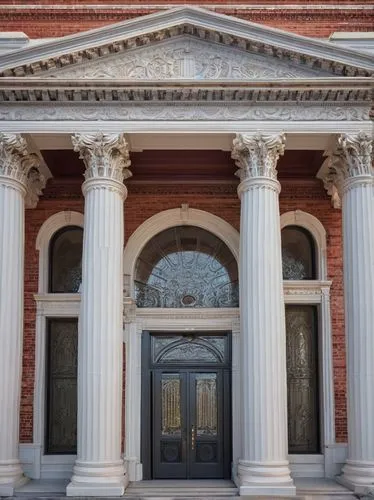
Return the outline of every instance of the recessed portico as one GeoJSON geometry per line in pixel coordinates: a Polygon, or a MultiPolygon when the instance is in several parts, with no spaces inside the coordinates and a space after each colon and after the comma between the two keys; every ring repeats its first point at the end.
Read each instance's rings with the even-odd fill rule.
{"type": "MultiPolygon", "coordinates": [[[[345,242],[349,241],[359,213],[370,213],[371,206],[362,183],[372,187],[370,110],[373,64],[367,55],[194,8],[184,7],[0,56],[1,127],[0,146],[0,203],[9,214],[20,246],[23,238],[23,197],[31,193],[34,201],[43,194],[44,178],[84,174],[84,219],[83,274],[81,290],[68,301],[49,292],[45,275],[36,299],[39,318],[74,315],[80,306],[78,377],[78,448],[72,481],[66,495],[121,496],[129,482],[143,478],[140,440],[141,384],[141,333],[148,330],[153,332],[214,331],[232,333],[232,474],[241,494],[295,495],[292,462],[287,445],[287,379],[284,304],[313,304],[319,308],[322,327],[320,372],[321,411],[318,462],[322,475],[330,477],[337,471],[328,447],[335,444],[329,293],[331,282],[327,282],[324,235],[318,224],[295,212],[288,214],[287,225],[296,226],[299,217],[310,227],[319,261],[314,276],[291,283],[282,281],[280,190],[292,178],[301,177],[317,184],[317,172],[335,203],[343,200],[345,242]],[[165,229],[185,226],[205,229],[226,244],[239,264],[240,308],[136,307],[135,266],[145,243],[165,229]],[[131,206],[131,190],[151,189],[156,180],[173,194],[184,188],[182,201],[143,222],[124,242],[126,213],[131,206]],[[240,234],[230,223],[208,211],[194,208],[188,201],[188,186],[205,186],[207,178],[217,197],[238,190],[241,205],[240,234]],[[122,340],[126,345],[126,400],[122,407],[122,340]],[[121,451],[121,413],[126,413],[125,450],[121,451]],[[16,212],[9,197],[11,187],[18,197],[16,212]],[[189,151],[191,156],[182,163],[177,156],[189,151]],[[176,159],[169,165],[164,159],[172,153],[176,159]],[[53,158],[53,168],[47,169],[48,157],[53,158]],[[322,167],[324,151],[328,161],[322,167]],[[292,172],[293,160],[298,172],[292,172]],[[240,182],[235,177],[235,163],[240,182]]],[[[351,415],[348,461],[343,473],[351,487],[370,485],[374,461],[357,436],[356,415],[351,415]]],[[[0,366],[13,362],[15,388],[0,386],[14,413],[0,414],[7,429],[10,415],[19,413],[19,402],[10,395],[21,387],[19,347],[23,337],[19,328],[9,333],[9,350],[0,366]]],[[[22,477],[16,450],[19,436],[12,426],[11,439],[0,455],[0,491],[12,491],[22,477]]],[[[354,286],[369,305],[370,291],[351,262],[369,258],[371,232],[362,226],[360,236],[366,244],[346,248],[345,272],[357,275],[354,286]]],[[[368,311],[358,308],[349,291],[346,306],[350,352],[363,354],[360,322],[353,324],[357,309],[364,318],[368,311]]],[[[353,400],[362,409],[361,390],[367,386],[362,361],[351,354],[349,380],[353,400]]],[[[36,444],[43,455],[42,431],[44,416],[42,386],[36,388],[35,408],[36,444]]],[[[20,254],[16,259],[7,246],[1,258],[4,269],[22,269],[20,254]]],[[[5,322],[9,310],[22,322],[19,298],[8,297],[13,302],[0,311],[0,322],[5,322]]],[[[45,347],[40,347],[37,368],[39,382],[45,361],[45,347]]],[[[20,276],[14,273],[14,288],[21,293],[20,276]]],[[[372,438],[370,429],[360,428],[369,443],[372,438]]],[[[38,336],[45,335],[43,321],[38,321],[38,336]]],[[[7,286],[5,278],[0,283],[3,292],[7,286]]],[[[4,224],[3,241],[7,238],[4,224]]]]}

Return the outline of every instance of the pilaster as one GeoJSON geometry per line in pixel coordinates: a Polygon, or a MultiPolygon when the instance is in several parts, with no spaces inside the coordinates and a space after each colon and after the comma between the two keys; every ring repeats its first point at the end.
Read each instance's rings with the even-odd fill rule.
{"type": "Polygon", "coordinates": [[[284,151],[285,139],[283,135],[264,136],[260,135],[237,135],[233,147],[232,155],[239,169],[237,173],[241,180],[238,191],[241,202],[240,267],[241,349],[242,458],[238,461],[239,495],[295,495],[295,488],[291,479],[288,460],[287,429],[287,401],[285,335],[285,320],[282,276],[279,201],[280,184],[277,180],[276,162],[284,151]]]}
{"type": "Polygon", "coordinates": [[[372,138],[363,132],[355,135],[342,135],[338,137],[338,144],[332,160],[333,168],[330,172],[330,176],[340,194],[342,200],[345,307],[348,385],[347,389],[348,405],[348,457],[340,480],[359,493],[374,489],[374,429],[372,423],[374,419],[374,366],[373,362],[374,342],[374,216],[372,138]]]}
{"type": "Polygon", "coordinates": [[[123,180],[131,175],[128,169],[130,163],[127,143],[122,135],[106,135],[99,133],[95,135],[76,135],[72,138],[74,149],[79,152],[86,165],[85,178],[82,189],[85,197],[85,209],[81,301],[78,354],[78,427],[77,458],[72,479],[67,488],[67,496],[122,496],[126,485],[124,465],[121,453],[122,379],[123,351],[123,246],[124,242],[123,205],[127,193],[123,180]]]}
{"type": "Polygon", "coordinates": [[[23,474],[19,459],[19,422],[22,364],[23,328],[24,249],[24,222],[25,200],[28,190],[30,177],[39,182],[41,178],[38,168],[38,160],[36,156],[29,153],[25,139],[19,135],[7,134],[0,134],[0,344],[0,487],[0,495],[13,495],[14,488],[24,483],[26,479],[23,474]]]}

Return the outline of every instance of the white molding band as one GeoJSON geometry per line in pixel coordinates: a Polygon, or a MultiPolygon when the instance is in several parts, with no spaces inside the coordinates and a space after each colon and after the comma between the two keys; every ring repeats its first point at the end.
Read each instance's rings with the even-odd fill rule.
{"type": "MultiPolygon", "coordinates": [[[[1,121],[1,127],[4,132],[11,133],[41,133],[46,134],[67,133],[72,134],[78,130],[82,133],[91,133],[99,130],[105,133],[149,133],[153,134],[164,133],[168,134],[183,133],[225,133],[248,132],[257,133],[259,129],[265,134],[273,134],[282,129],[285,133],[300,134],[336,134],[342,132],[349,134],[362,131],[373,134],[374,126],[372,121],[356,120],[314,120],[307,119],[303,121],[297,118],[284,120],[280,119],[269,121],[262,119],[258,121],[250,120],[235,120],[231,121],[219,119],[211,120],[195,120],[191,117],[184,121],[170,119],[159,121],[150,116],[149,119],[124,121],[120,120],[107,121],[103,119],[102,113],[99,113],[96,119],[64,121],[54,117],[51,121],[24,120],[14,121],[8,119],[1,121]]],[[[34,116],[43,116],[45,107],[36,108],[34,116]]],[[[46,109],[49,115],[51,110],[46,109]]]]}

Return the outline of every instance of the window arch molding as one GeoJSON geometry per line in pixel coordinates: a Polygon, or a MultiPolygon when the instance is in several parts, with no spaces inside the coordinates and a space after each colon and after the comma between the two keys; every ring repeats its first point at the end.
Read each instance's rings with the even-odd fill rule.
{"type": "Polygon", "coordinates": [[[73,211],[62,211],[51,216],[44,222],[40,229],[36,239],[36,248],[39,252],[39,271],[38,292],[39,294],[48,293],[49,258],[49,248],[52,237],[61,229],[68,226],[77,226],[83,228],[84,226],[84,215],[81,213],[73,211]]]}
{"type": "Polygon", "coordinates": [[[326,232],[324,227],[320,221],[314,216],[306,212],[299,210],[287,212],[281,215],[280,222],[281,230],[288,226],[298,226],[308,231],[314,239],[316,254],[316,270],[317,280],[327,280],[326,250],[327,246],[326,241],[326,232]]]}
{"type": "Polygon", "coordinates": [[[206,230],[213,234],[223,241],[232,253],[238,264],[239,256],[239,232],[227,222],[211,213],[196,209],[189,208],[188,206],[182,206],[181,208],[171,209],[161,212],[149,218],[140,226],[135,231],[130,237],[124,249],[124,276],[128,281],[124,284],[128,289],[129,296],[134,296],[134,286],[133,282],[136,262],[144,247],[151,239],[162,231],[172,227],[184,225],[195,226],[206,230]]]}

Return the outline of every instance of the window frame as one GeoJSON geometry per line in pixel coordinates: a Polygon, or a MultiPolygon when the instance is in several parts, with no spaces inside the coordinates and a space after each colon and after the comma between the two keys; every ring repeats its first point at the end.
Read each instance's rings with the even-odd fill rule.
{"type": "Polygon", "coordinates": [[[75,461],[77,455],[67,454],[52,454],[46,453],[45,436],[47,422],[46,415],[46,408],[47,376],[46,378],[48,319],[56,319],[79,318],[80,302],[80,293],[49,293],[49,253],[50,243],[54,235],[63,228],[72,226],[84,228],[84,217],[82,213],[71,211],[62,211],[51,216],[41,225],[36,241],[36,248],[39,253],[39,269],[38,292],[34,297],[36,303],[35,360],[35,385],[33,407],[33,440],[40,448],[40,475],[48,474],[49,468],[54,466],[67,467],[70,471],[75,461]]]}
{"type": "Polygon", "coordinates": [[[332,282],[327,280],[326,243],[326,232],[321,222],[315,216],[299,210],[281,214],[280,221],[280,229],[289,226],[300,226],[309,232],[313,238],[315,243],[316,267],[316,280],[284,280],[283,284],[285,305],[291,304],[296,305],[317,305],[318,347],[319,400],[320,454],[300,454],[290,455],[290,462],[293,462],[292,457],[300,456],[306,458],[316,456],[325,455],[325,471],[328,466],[328,461],[326,453],[330,445],[335,443],[335,424],[334,391],[332,352],[332,338],[330,304],[330,290],[332,282]]]}

